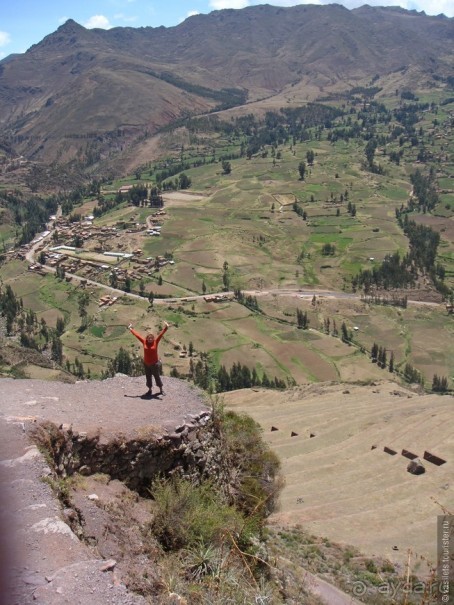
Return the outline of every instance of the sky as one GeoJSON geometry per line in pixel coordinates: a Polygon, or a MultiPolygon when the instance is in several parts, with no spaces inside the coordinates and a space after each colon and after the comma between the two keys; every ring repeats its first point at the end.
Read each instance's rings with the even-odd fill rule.
{"type": "MultiPolygon", "coordinates": [[[[312,0],[305,2],[298,0],[269,0],[265,2],[261,0],[11,0],[1,0],[0,21],[0,60],[12,53],[23,53],[31,46],[39,42],[47,35],[53,32],[69,18],[89,29],[96,27],[106,29],[119,26],[140,27],[146,26],[157,27],[162,26],[169,27],[177,25],[189,16],[228,8],[239,9],[260,4],[271,4],[275,6],[292,6],[305,3],[312,4],[328,4],[334,0],[312,0]]],[[[437,15],[442,13],[449,17],[454,17],[454,0],[336,0],[350,9],[366,4],[373,5],[397,5],[410,10],[424,11],[427,15],[437,15]]]]}

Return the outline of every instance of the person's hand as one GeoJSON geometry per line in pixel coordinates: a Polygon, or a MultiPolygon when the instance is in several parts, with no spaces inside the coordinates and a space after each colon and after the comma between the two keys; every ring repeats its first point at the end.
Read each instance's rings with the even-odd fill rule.
{"type": "Polygon", "coordinates": [[[128,325],[128,329],[130,330],[134,327],[133,326],[131,323],[128,325]]]}
{"type": "Polygon", "coordinates": [[[168,327],[169,329],[170,325],[169,323],[165,321],[164,324],[167,329],[168,327]]]}

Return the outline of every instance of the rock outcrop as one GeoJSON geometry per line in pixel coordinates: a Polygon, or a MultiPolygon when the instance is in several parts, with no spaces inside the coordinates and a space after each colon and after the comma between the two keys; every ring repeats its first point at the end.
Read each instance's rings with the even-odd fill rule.
{"type": "MultiPolygon", "coordinates": [[[[68,602],[69,597],[95,605],[108,602],[117,605],[144,603],[144,599],[128,590],[114,558],[101,559],[98,551],[78,538],[81,518],[78,510],[62,506],[53,489],[76,472],[88,479],[100,472],[126,485],[124,489],[146,494],[154,476],[175,473],[196,479],[209,475],[228,485],[230,469],[226,468],[210,405],[203,393],[184,381],[165,377],[165,396],[148,398],[141,394],[144,390],[143,379],[118,376],[104,381],[90,381],[68,384],[30,380],[0,380],[3,401],[0,413],[0,474],[2,492],[5,496],[2,532],[5,536],[4,549],[17,544],[16,553],[11,565],[11,602],[58,604],[68,602]]],[[[99,496],[94,492],[83,499],[95,509],[99,496]]],[[[107,558],[110,552],[108,544],[103,553],[107,558]]]]}

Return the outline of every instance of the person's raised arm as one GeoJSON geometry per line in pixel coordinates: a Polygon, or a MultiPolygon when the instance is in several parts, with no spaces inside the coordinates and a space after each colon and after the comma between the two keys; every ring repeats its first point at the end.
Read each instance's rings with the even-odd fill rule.
{"type": "Polygon", "coordinates": [[[145,341],[145,339],[137,332],[133,329],[133,325],[129,323],[128,327],[129,331],[143,344],[145,341]]]}
{"type": "Polygon", "coordinates": [[[170,326],[170,324],[169,323],[165,321],[164,323],[164,327],[159,334],[156,340],[156,341],[158,344],[160,340],[164,334],[168,329],[170,326]]]}

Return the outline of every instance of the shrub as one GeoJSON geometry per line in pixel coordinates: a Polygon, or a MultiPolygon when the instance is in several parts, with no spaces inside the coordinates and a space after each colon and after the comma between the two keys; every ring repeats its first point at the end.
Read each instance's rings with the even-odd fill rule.
{"type": "Polygon", "coordinates": [[[165,549],[170,550],[199,546],[207,547],[220,544],[227,533],[239,537],[245,526],[245,520],[242,514],[234,508],[224,503],[220,495],[209,481],[197,486],[190,481],[174,475],[169,479],[159,479],[154,482],[150,490],[154,500],[154,518],[150,528],[156,537],[165,549]]]}
{"type": "Polygon", "coordinates": [[[395,569],[393,565],[389,562],[385,562],[381,567],[381,571],[384,573],[394,573],[395,571],[395,569]]]}
{"type": "Polygon", "coordinates": [[[250,417],[246,415],[224,410],[220,407],[219,426],[225,456],[231,468],[239,469],[237,492],[235,496],[235,504],[248,515],[256,515],[263,519],[274,510],[282,483],[282,479],[280,475],[280,462],[277,456],[262,439],[262,431],[259,425],[250,417]]]}
{"type": "Polygon", "coordinates": [[[374,562],[374,561],[369,559],[365,562],[365,566],[367,571],[373,574],[376,574],[377,572],[377,568],[374,562]]]}

